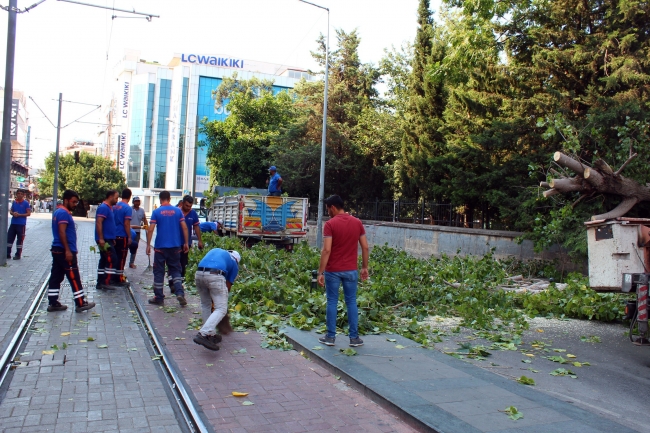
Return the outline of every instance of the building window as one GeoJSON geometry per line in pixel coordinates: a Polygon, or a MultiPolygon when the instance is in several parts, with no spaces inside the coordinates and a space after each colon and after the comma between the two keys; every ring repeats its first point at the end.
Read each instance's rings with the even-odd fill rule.
{"type": "Polygon", "coordinates": [[[187,110],[189,79],[190,78],[184,77],[183,82],[182,96],[181,105],[180,129],[178,148],[178,157],[177,182],[176,189],[183,189],[184,159],[185,148],[186,136],[185,138],[186,130],[187,110]]]}
{"type": "Polygon", "coordinates": [[[151,145],[153,121],[154,100],[155,88],[155,84],[149,83],[148,87],[146,121],[144,127],[145,131],[144,142],[144,146],[142,182],[142,188],[150,188],[150,182],[149,178],[151,162],[151,145]]]}
{"type": "Polygon", "coordinates": [[[169,117],[171,102],[171,80],[165,79],[160,79],[158,110],[155,163],[154,170],[154,188],[165,188],[167,164],[168,138],[168,122],[165,120],[169,117]]]}

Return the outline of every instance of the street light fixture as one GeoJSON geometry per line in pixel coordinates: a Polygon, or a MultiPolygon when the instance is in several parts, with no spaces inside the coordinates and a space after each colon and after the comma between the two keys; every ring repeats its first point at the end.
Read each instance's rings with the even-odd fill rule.
{"type": "Polygon", "coordinates": [[[330,19],[329,8],[324,7],[304,0],[299,0],[299,1],[327,11],[327,34],[326,45],[325,68],[324,93],[323,110],[322,142],[321,151],[320,181],[319,188],[318,214],[317,219],[317,247],[321,249],[323,242],[323,229],[322,231],[323,219],[324,191],[325,173],[326,140],[327,126],[327,113],[328,91],[329,61],[329,26],[330,19]]]}

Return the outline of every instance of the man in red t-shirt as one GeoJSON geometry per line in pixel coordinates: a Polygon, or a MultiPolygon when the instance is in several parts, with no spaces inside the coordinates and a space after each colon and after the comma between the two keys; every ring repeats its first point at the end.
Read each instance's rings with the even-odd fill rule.
{"type": "Polygon", "coordinates": [[[325,345],[331,346],[335,345],[337,306],[339,295],[339,287],[343,284],[344,298],[346,303],[349,328],[350,347],[363,346],[363,340],[358,337],[358,311],[356,299],[358,276],[358,243],[362,247],[362,260],[361,279],[365,281],[368,277],[368,245],[364,228],[360,220],[346,213],[344,209],[344,201],[337,195],[333,195],[325,200],[328,213],[331,219],[326,222],[323,231],[323,246],[318,274],[318,282],[321,286],[325,285],[327,301],[326,316],[327,334],[318,340],[325,345]]]}

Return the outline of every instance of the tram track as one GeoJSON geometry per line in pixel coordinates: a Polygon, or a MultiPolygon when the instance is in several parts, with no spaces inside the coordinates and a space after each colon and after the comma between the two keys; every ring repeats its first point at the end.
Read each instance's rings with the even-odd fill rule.
{"type": "MultiPolygon", "coordinates": [[[[129,287],[127,291],[128,297],[135,307],[139,322],[149,339],[149,343],[153,354],[153,362],[158,362],[168,389],[171,393],[184,422],[186,431],[194,433],[206,433],[215,431],[209,426],[205,424],[201,417],[200,413],[183,383],[173,364],[145,310],[141,305],[133,289],[129,287]]],[[[48,273],[23,317],[19,325],[0,358],[0,389],[5,389],[5,382],[13,369],[20,367],[21,363],[17,358],[43,301],[47,296],[47,290],[50,274],[48,273]]]]}

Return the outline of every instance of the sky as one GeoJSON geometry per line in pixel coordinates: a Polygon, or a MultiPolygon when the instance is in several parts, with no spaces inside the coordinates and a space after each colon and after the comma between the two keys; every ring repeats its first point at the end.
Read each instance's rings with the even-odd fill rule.
{"type": "MultiPolygon", "coordinates": [[[[125,13],[51,0],[47,1],[28,12],[18,15],[14,87],[32,97],[54,125],[57,119],[58,94],[63,93],[63,100],[92,105],[63,102],[62,125],[66,125],[92,110],[94,105],[108,105],[115,78],[114,68],[127,49],[139,50],[141,59],[167,64],[175,53],[188,52],[229,55],[233,57],[317,69],[309,53],[316,48],[317,35],[327,32],[327,11],[294,0],[78,0],[87,3],[160,15],[150,22],[125,13]]],[[[313,0],[330,10],[330,46],[335,47],[335,29],[357,30],[361,38],[359,52],[362,62],[378,63],[384,54],[384,49],[414,41],[418,0],[313,0]]],[[[32,150],[30,166],[39,168],[46,155],[55,149],[56,130],[32,101],[28,100],[29,123],[32,127],[32,150]]],[[[105,128],[100,125],[72,123],[61,131],[61,147],[75,139],[102,142],[97,133],[105,128]]],[[[7,28],[7,14],[0,10],[0,54],[1,58],[0,85],[4,84],[7,28]]],[[[88,122],[103,122],[100,109],[80,120],[88,122]]],[[[19,9],[34,4],[37,0],[18,0],[19,9]]],[[[9,0],[0,0],[0,4],[6,5],[9,0]]]]}

